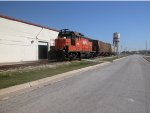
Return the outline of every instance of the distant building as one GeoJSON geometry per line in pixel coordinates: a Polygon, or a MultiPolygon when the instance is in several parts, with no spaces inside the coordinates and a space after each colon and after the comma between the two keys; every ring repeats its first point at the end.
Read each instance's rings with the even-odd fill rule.
{"type": "Polygon", "coordinates": [[[0,16],[0,63],[12,62],[29,61],[36,61],[42,59],[48,59],[48,51],[50,50],[50,46],[53,45],[54,45],[54,40],[57,38],[59,31],[57,30],[42,26],[27,22],[9,17],[1,15],[0,16]]]}

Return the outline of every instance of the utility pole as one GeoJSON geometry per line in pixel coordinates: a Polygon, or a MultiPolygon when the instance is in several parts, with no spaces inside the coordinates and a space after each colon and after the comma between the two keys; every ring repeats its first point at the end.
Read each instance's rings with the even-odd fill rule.
{"type": "Polygon", "coordinates": [[[122,46],[121,44],[120,53],[122,53],[122,46]]]}
{"type": "Polygon", "coordinates": [[[147,54],[147,39],[146,41],[146,56],[147,54]]]}

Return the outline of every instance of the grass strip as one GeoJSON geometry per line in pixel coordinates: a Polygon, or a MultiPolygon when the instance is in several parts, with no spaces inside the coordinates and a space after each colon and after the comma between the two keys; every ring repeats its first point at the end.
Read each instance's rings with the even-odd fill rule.
{"type": "Polygon", "coordinates": [[[113,56],[115,57],[105,58],[104,58],[99,61],[103,61],[114,62],[112,61],[119,58],[117,56],[113,56]]]}
{"type": "Polygon", "coordinates": [[[54,67],[56,68],[45,68],[38,70],[39,69],[35,70],[25,71],[9,72],[4,72],[0,73],[0,89],[5,88],[16,85],[32,81],[40,79],[47,77],[48,77],[58,74],[66,72],[73,70],[78,69],[85,67],[95,65],[99,63],[97,62],[90,62],[84,61],[81,61],[77,62],[71,62],[70,64],[54,67]]]}
{"type": "Polygon", "coordinates": [[[121,55],[119,56],[115,56],[106,58],[100,59],[100,61],[104,61],[113,62],[113,60],[114,60],[128,56],[126,55],[121,55]]]}

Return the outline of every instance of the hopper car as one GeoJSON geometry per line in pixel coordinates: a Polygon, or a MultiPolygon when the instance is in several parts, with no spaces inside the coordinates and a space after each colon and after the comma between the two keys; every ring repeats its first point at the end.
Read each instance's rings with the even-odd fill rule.
{"type": "Polygon", "coordinates": [[[93,51],[95,51],[95,56],[108,56],[112,55],[112,51],[111,44],[107,43],[97,40],[91,40],[93,45],[92,48],[93,51]]]}

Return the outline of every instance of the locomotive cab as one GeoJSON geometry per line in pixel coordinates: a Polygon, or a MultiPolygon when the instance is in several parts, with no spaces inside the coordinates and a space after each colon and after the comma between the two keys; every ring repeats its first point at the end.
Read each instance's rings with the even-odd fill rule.
{"type": "Polygon", "coordinates": [[[76,38],[79,38],[84,35],[81,35],[81,33],[77,33],[72,31],[70,31],[67,29],[62,29],[64,30],[60,30],[60,32],[58,36],[58,39],[69,39],[70,40],[70,44],[75,46],[76,44],[76,38]]]}

